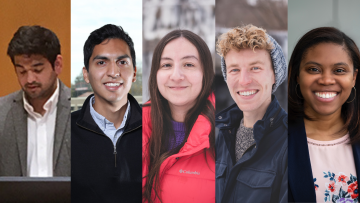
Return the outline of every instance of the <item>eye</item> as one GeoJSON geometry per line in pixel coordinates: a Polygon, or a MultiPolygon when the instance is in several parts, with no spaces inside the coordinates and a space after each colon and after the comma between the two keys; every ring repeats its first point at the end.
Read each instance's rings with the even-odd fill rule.
{"type": "Polygon", "coordinates": [[[124,65],[128,64],[129,63],[125,60],[121,60],[120,62],[119,60],[119,64],[124,65]]]}
{"type": "Polygon", "coordinates": [[[251,70],[260,70],[260,68],[258,67],[252,67],[251,70]]]}
{"type": "Polygon", "coordinates": [[[313,72],[316,73],[321,71],[319,69],[314,67],[312,67],[308,68],[309,73],[310,72],[313,72]]]}
{"type": "Polygon", "coordinates": [[[194,67],[194,65],[190,63],[186,63],[185,66],[186,67],[194,67]]]}
{"type": "Polygon", "coordinates": [[[239,72],[240,70],[235,68],[233,69],[232,69],[228,72],[230,73],[235,72],[239,72]]]}
{"type": "Polygon", "coordinates": [[[35,69],[34,71],[35,73],[39,73],[43,70],[41,69],[35,69]]]}
{"type": "Polygon", "coordinates": [[[171,67],[171,64],[167,63],[165,64],[164,64],[160,67],[167,68],[171,67]]]}
{"type": "Polygon", "coordinates": [[[104,65],[105,63],[105,61],[101,61],[97,62],[97,65],[104,65]]]}
{"type": "Polygon", "coordinates": [[[343,69],[337,69],[336,68],[335,73],[344,73],[347,72],[343,69]]]}

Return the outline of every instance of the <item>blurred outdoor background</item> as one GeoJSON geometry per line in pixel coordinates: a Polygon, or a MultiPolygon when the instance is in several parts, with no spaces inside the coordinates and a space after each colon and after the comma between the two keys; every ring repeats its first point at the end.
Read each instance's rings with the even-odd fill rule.
{"type": "MultiPolygon", "coordinates": [[[[288,4],[287,0],[217,0],[216,3],[215,13],[216,17],[216,40],[222,34],[235,27],[241,26],[249,24],[266,29],[268,33],[277,41],[282,48],[286,58],[288,55],[288,31],[287,33],[288,25],[288,4]]],[[[216,88],[215,92],[216,98],[216,112],[220,111],[234,103],[233,99],[231,97],[226,84],[222,75],[220,63],[220,57],[216,54],[215,60],[216,64],[215,70],[216,70],[215,84],[216,88]]],[[[275,94],[280,104],[285,111],[287,111],[287,102],[288,98],[287,89],[287,79],[277,90],[275,94]]]]}
{"type": "Polygon", "coordinates": [[[163,36],[175,29],[184,29],[189,30],[200,36],[207,44],[213,56],[213,61],[215,54],[215,0],[173,0],[169,1],[155,0],[143,0],[143,73],[142,78],[143,86],[142,90],[143,94],[143,103],[147,102],[149,98],[148,80],[150,72],[153,52],[157,44],[163,36]]]}

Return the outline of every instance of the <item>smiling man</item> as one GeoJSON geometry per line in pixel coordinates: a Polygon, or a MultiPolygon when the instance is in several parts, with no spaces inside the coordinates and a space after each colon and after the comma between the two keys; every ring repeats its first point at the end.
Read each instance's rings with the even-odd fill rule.
{"type": "Polygon", "coordinates": [[[70,89],[63,84],[58,78],[62,68],[62,57],[60,54],[60,44],[58,38],[51,30],[38,26],[21,26],[14,35],[9,44],[7,52],[14,66],[17,77],[22,90],[0,98],[0,176],[21,176],[40,177],[63,176],[70,176],[70,94],[70,89]]]}
{"type": "Polygon", "coordinates": [[[235,104],[220,112],[216,117],[216,130],[217,134],[216,143],[216,202],[220,203],[237,202],[287,202],[287,128],[287,114],[280,106],[276,98],[273,94],[281,83],[285,80],[287,67],[284,55],[278,43],[262,29],[251,25],[237,27],[220,36],[217,45],[217,51],[221,58],[221,66],[224,77],[235,104]]]}
{"type": "Polygon", "coordinates": [[[86,99],[81,110],[72,113],[71,127],[72,139],[72,202],[141,202],[141,177],[142,149],[142,111],[136,100],[129,93],[132,84],[136,79],[136,61],[133,41],[125,31],[120,27],[108,24],[92,32],[86,41],[84,47],[84,63],[83,74],[85,81],[92,86],[94,93],[86,99]]]}

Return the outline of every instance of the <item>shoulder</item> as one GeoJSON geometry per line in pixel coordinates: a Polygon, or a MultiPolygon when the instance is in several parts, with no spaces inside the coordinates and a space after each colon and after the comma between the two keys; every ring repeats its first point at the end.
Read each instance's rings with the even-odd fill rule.
{"type": "Polygon", "coordinates": [[[14,92],[2,97],[0,97],[0,101],[2,107],[3,104],[9,103],[11,101],[15,100],[22,99],[22,91],[20,90],[15,92],[14,92]]]}
{"type": "Polygon", "coordinates": [[[2,97],[0,97],[0,115],[4,115],[5,113],[5,112],[9,111],[14,102],[21,100],[22,100],[22,91],[20,90],[15,92],[14,92],[2,97]]]}
{"type": "Polygon", "coordinates": [[[240,121],[243,116],[242,112],[236,104],[235,102],[234,104],[228,107],[216,114],[215,119],[215,126],[219,128],[223,126],[224,126],[225,123],[227,126],[231,125],[240,121]]]}
{"type": "Polygon", "coordinates": [[[76,121],[80,115],[81,114],[81,110],[78,110],[71,113],[71,120],[72,124],[74,122],[76,122],[76,121]]]}
{"type": "Polygon", "coordinates": [[[140,114],[140,118],[142,114],[142,109],[137,101],[134,96],[132,96],[129,92],[128,94],[128,100],[130,103],[130,108],[135,110],[133,111],[132,109],[131,113],[132,111],[132,114],[136,113],[140,114]]]}
{"type": "Polygon", "coordinates": [[[59,79],[59,84],[60,84],[59,88],[60,96],[68,98],[72,97],[71,96],[71,89],[68,87],[59,79]]]}

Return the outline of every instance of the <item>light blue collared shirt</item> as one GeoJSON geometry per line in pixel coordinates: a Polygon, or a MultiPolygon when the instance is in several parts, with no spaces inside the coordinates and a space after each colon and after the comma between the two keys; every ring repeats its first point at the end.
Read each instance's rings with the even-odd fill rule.
{"type": "Polygon", "coordinates": [[[121,124],[119,128],[117,130],[115,127],[113,123],[109,121],[103,116],[98,113],[94,110],[93,105],[95,103],[94,96],[90,98],[90,113],[95,122],[98,126],[104,133],[107,136],[111,139],[114,145],[114,147],[116,147],[116,143],[119,138],[124,131],[124,129],[128,115],[128,114],[130,111],[130,101],[128,100],[127,104],[127,108],[125,113],[121,124]]]}

